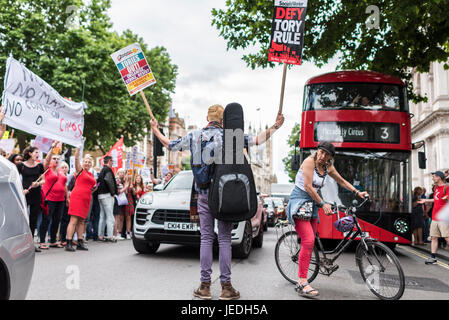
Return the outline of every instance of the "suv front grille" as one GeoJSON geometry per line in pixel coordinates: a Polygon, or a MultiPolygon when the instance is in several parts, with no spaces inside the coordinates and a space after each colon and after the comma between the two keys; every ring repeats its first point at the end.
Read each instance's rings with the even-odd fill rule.
{"type": "Polygon", "coordinates": [[[144,225],[146,221],[147,217],[148,214],[147,209],[143,209],[137,208],[136,213],[136,223],[139,225],[144,225]]]}
{"type": "Polygon", "coordinates": [[[156,210],[153,215],[151,221],[156,224],[164,224],[164,222],[181,222],[190,223],[190,214],[189,210],[168,210],[162,209],[164,210],[156,210]]]}

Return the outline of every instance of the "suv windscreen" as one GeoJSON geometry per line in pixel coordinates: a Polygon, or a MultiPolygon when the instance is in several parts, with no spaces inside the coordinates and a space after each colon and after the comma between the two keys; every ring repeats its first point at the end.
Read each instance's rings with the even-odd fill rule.
{"type": "Polygon", "coordinates": [[[164,191],[183,190],[189,190],[192,188],[193,178],[193,174],[190,174],[187,173],[183,174],[178,174],[176,175],[172,178],[164,189],[164,191]]]}

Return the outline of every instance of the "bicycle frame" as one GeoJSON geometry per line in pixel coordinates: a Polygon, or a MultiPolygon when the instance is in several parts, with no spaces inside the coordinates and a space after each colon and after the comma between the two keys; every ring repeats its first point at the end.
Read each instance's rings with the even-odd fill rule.
{"type": "Polygon", "coordinates": [[[354,219],[355,225],[358,229],[356,231],[352,230],[344,237],[344,239],[339,242],[336,248],[330,251],[325,251],[318,233],[317,231],[315,241],[318,245],[319,251],[323,252],[322,253],[324,258],[329,260],[333,264],[338,258],[355,239],[359,236],[361,237],[361,243],[367,248],[365,241],[365,237],[355,214],[353,213],[349,213],[349,209],[345,213],[351,215],[354,219]],[[331,255],[336,254],[336,255],[330,259],[327,258],[326,255],[331,255]]]}

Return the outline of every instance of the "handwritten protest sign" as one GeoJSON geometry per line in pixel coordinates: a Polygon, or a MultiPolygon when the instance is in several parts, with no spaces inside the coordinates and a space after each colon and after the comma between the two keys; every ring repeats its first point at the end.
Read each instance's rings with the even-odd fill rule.
{"type": "Polygon", "coordinates": [[[40,151],[44,153],[48,153],[50,150],[53,141],[54,140],[39,136],[36,136],[32,145],[35,147],[37,147],[39,150],[40,151]]]}
{"type": "Polygon", "coordinates": [[[0,149],[2,149],[7,153],[12,153],[14,149],[15,145],[15,139],[3,139],[1,140],[0,141],[0,149]]]}
{"type": "Polygon", "coordinates": [[[306,15],[307,0],[274,0],[274,15],[272,24],[271,41],[269,51],[268,60],[274,62],[280,62],[301,65],[304,30],[304,23],[306,15]]]}
{"type": "Polygon", "coordinates": [[[4,110],[5,114],[4,123],[14,128],[19,129],[32,134],[44,136],[77,147],[83,145],[84,116],[84,110],[87,106],[84,102],[78,103],[63,98],[59,93],[43,80],[28,69],[12,57],[7,58],[3,97],[2,95],[2,101],[5,106],[4,110]]]}
{"type": "Polygon", "coordinates": [[[139,152],[135,155],[135,160],[133,160],[133,166],[136,168],[143,168],[145,164],[146,160],[146,158],[144,154],[139,152]]]}
{"type": "Polygon", "coordinates": [[[139,44],[135,43],[112,54],[111,56],[114,61],[131,96],[148,87],[156,83],[154,76],[139,44]]]}
{"type": "Polygon", "coordinates": [[[151,172],[150,168],[143,168],[140,173],[142,177],[143,182],[146,184],[152,181],[151,176],[151,172]]]}

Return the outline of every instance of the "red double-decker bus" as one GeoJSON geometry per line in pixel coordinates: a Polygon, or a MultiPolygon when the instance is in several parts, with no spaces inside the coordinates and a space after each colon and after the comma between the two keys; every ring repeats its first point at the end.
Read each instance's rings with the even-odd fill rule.
{"type": "MultiPolygon", "coordinates": [[[[300,138],[300,158],[301,162],[315,150],[320,141],[331,141],[336,147],[335,166],[338,172],[358,189],[368,191],[373,201],[363,207],[357,215],[363,229],[371,237],[387,243],[411,244],[411,166],[410,162],[411,150],[411,124],[406,90],[406,86],[399,78],[371,71],[341,71],[319,75],[308,80],[305,86],[300,138]]],[[[321,190],[324,201],[350,206],[355,199],[354,194],[339,186],[330,176],[321,190]]],[[[337,219],[337,215],[327,216],[320,210],[319,234],[322,239],[342,239],[345,235],[333,228],[333,222],[337,219]]]]}

